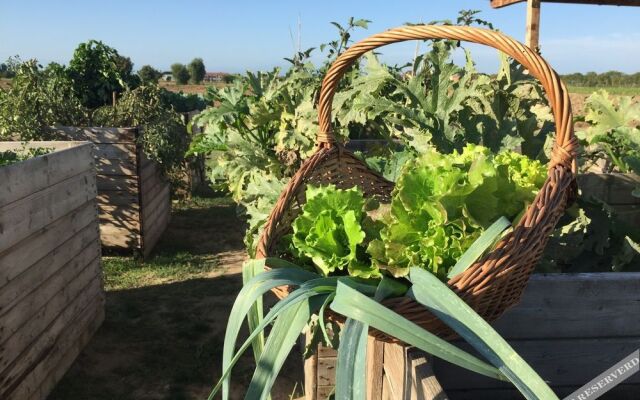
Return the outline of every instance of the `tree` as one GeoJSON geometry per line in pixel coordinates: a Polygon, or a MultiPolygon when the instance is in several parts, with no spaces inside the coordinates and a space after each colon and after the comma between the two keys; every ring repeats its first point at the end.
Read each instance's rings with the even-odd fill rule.
{"type": "Polygon", "coordinates": [[[106,45],[100,41],[92,40],[81,44],[75,50],[68,69],[69,76],[73,81],[75,92],[85,107],[92,109],[112,103],[112,92],[122,92],[125,88],[135,84],[136,80],[131,74],[133,64],[130,59],[119,55],[116,49],[106,45]]]}
{"type": "Polygon", "coordinates": [[[236,76],[234,75],[228,74],[230,75],[224,75],[222,79],[225,84],[229,84],[233,83],[236,78],[236,76]]]}
{"type": "Polygon", "coordinates": [[[190,76],[189,72],[184,64],[178,63],[174,63],[171,67],[173,78],[176,82],[176,84],[181,85],[188,83],[190,76]]]}
{"type": "Polygon", "coordinates": [[[143,83],[157,83],[160,78],[163,74],[158,70],[154,69],[151,65],[145,65],[138,71],[138,75],[143,83]]]}
{"type": "Polygon", "coordinates": [[[203,80],[205,76],[206,72],[205,66],[201,58],[196,58],[191,61],[188,67],[190,78],[190,82],[194,84],[200,84],[203,80]]]}

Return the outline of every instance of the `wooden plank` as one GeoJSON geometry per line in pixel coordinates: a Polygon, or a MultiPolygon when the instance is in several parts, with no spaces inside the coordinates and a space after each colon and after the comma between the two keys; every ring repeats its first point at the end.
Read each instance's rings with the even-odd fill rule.
{"type": "Polygon", "coordinates": [[[95,201],[93,200],[88,202],[45,227],[37,231],[16,245],[0,253],[0,288],[2,288],[10,281],[23,272],[25,268],[34,264],[43,258],[52,248],[56,248],[60,246],[69,239],[91,224],[97,231],[95,201]]]}
{"type": "Polygon", "coordinates": [[[305,400],[317,400],[317,388],[315,384],[316,380],[315,378],[317,375],[317,356],[315,355],[304,360],[304,371],[305,381],[304,386],[305,390],[305,400]]]}
{"type": "Polygon", "coordinates": [[[406,354],[405,349],[403,346],[395,344],[385,344],[384,349],[384,371],[385,377],[383,385],[383,399],[396,400],[404,400],[404,384],[405,358],[406,354]]]}
{"type": "Polygon", "coordinates": [[[433,370],[433,357],[415,349],[407,349],[406,358],[405,380],[406,384],[405,389],[405,398],[412,400],[447,400],[448,397],[436,377],[433,370]]]}
{"type": "MultiPolygon", "coordinates": [[[[19,332],[2,344],[0,356],[0,371],[2,371],[0,382],[0,391],[5,390],[4,388],[12,386],[39,362],[50,349],[52,344],[71,322],[86,306],[87,302],[99,295],[102,291],[102,281],[100,276],[96,276],[87,284],[59,310],[52,310],[44,314],[47,322],[37,319],[31,319],[19,332]]],[[[99,266],[97,258],[95,262],[99,266]]]]}
{"type": "Polygon", "coordinates": [[[640,318],[629,318],[630,315],[640,315],[640,273],[612,273],[559,274],[541,274],[533,275],[524,293],[520,303],[508,311],[493,324],[497,331],[507,339],[583,338],[618,336],[640,337],[640,318]]]}
{"type": "Polygon", "coordinates": [[[44,320],[51,316],[50,311],[57,307],[61,309],[92,279],[100,275],[98,258],[90,258],[95,255],[95,248],[90,246],[79,255],[46,281],[32,290],[32,292],[21,301],[5,312],[2,318],[2,326],[0,326],[0,344],[4,343],[12,336],[21,330],[23,325],[32,319],[44,320]]]}
{"type": "MultiPolygon", "coordinates": [[[[553,387],[558,386],[579,386],[583,385],[637,349],[640,342],[640,338],[636,337],[620,338],[527,340],[508,340],[510,344],[519,355],[523,357],[539,375],[553,387]]],[[[450,389],[461,390],[501,388],[510,388],[510,384],[482,376],[437,359],[434,362],[434,370],[439,381],[448,393],[450,389]]],[[[457,341],[453,343],[464,350],[476,354],[468,344],[457,341]]],[[[640,384],[640,373],[628,378],[626,383],[640,384]]]]}
{"type": "Polygon", "coordinates": [[[120,219],[137,220],[139,219],[139,212],[136,204],[136,207],[132,207],[125,205],[116,206],[114,205],[107,205],[101,204],[99,207],[99,215],[101,219],[105,219],[107,220],[111,219],[120,220],[120,219]]]}
{"type": "Polygon", "coordinates": [[[97,175],[97,186],[98,192],[115,191],[125,191],[134,194],[138,194],[138,181],[137,177],[133,176],[119,175],[97,175]]]}
{"type": "Polygon", "coordinates": [[[138,206],[138,195],[130,193],[126,191],[105,191],[97,194],[98,205],[118,206],[138,206]]]}
{"type": "Polygon", "coordinates": [[[527,3],[526,36],[525,42],[528,47],[538,52],[539,52],[539,44],[540,22],[540,0],[528,0],[527,3]]]}
{"type": "Polygon", "coordinates": [[[169,185],[169,183],[164,181],[158,177],[154,177],[142,182],[141,186],[142,190],[140,194],[142,206],[143,210],[154,201],[159,194],[164,188],[164,187],[169,185]]]}
{"type": "Polygon", "coordinates": [[[154,176],[160,176],[160,171],[156,163],[150,160],[146,159],[142,163],[140,169],[140,178],[142,182],[152,178],[154,176]]]}
{"type": "Polygon", "coordinates": [[[95,149],[94,153],[96,158],[113,159],[124,159],[131,160],[135,161],[137,157],[137,148],[135,144],[131,143],[97,143],[93,145],[95,149]]]}
{"type": "Polygon", "coordinates": [[[22,270],[15,277],[7,281],[0,291],[0,317],[26,296],[31,294],[33,290],[57,272],[73,259],[77,257],[81,257],[83,252],[89,251],[93,251],[92,259],[100,256],[100,251],[99,238],[97,224],[93,222],[66,241],[59,246],[55,247],[46,255],[33,265],[21,265],[16,267],[16,270],[22,270]]]}
{"type": "Polygon", "coordinates": [[[159,219],[164,214],[170,211],[170,188],[169,184],[165,184],[153,200],[153,201],[142,207],[142,220],[145,230],[150,229],[155,224],[155,220],[159,219]]]}
{"type": "Polygon", "coordinates": [[[383,384],[384,372],[383,374],[384,352],[384,342],[379,341],[369,336],[367,344],[367,375],[366,379],[367,385],[367,400],[382,400],[383,384]]]}
{"type": "Polygon", "coordinates": [[[318,379],[317,386],[335,386],[335,370],[337,362],[337,357],[319,357],[317,361],[317,369],[318,379]]]}
{"type": "Polygon", "coordinates": [[[102,246],[108,248],[133,249],[137,249],[141,248],[141,242],[140,235],[125,228],[121,228],[116,226],[105,224],[100,224],[100,235],[102,246]]]}
{"type": "Polygon", "coordinates": [[[58,338],[45,358],[32,370],[8,396],[8,400],[16,400],[31,399],[44,400],[55,385],[59,381],[81,351],[85,347],[104,320],[104,296],[98,295],[88,303],[86,308],[70,323],[68,328],[58,338]]]}
{"type": "Polygon", "coordinates": [[[95,175],[94,171],[87,171],[58,183],[46,189],[23,198],[4,207],[0,208],[0,252],[14,245],[25,238],[82,205],[96,196],[95,175]]]}
{"type": "Polygon", "coordinates": [[[133,233],[140,234],[140,224],[138,220],[131,219],[125,218],[120,218],[116,219],[111,216],[104,218],[100,218],[100,225],[111,226],[115,228],[120,228],[125,229],[133,233]]]}
{"type": "Polygon", "coordinates": [[[143,242],[143,256],[145,257],[149,255],[154,248],[157,243],[160,239],[165,231],[168,225],[170,220],[171,215],[170,208],[167,212],[163,213],[153,226],[145,233],[143,232],[142,240],[143,242]]]}
{"type": "MultiPolygon", "coordinates": [[[[2,190],[0,190],[0,206],[5,206],[9,204],[83,172],[94,168],[91,145],[87,143],[67,142],[61,142],[75,147],[64,149],[45,155],[29,159],[19,163],[0,168],[0,179],[2,190]]],[[[15,147],[17,142],[0,142],[1,146],[15,147]]]]}
{"type": "Polygon", "coordinates": [[[136,128],[124,128],[102,127],[56,127],[52,129],[62,136],[72,140],[89,141],[95,143],[136,143],[136,128]]]}
{"type": "Polygon", "coordinates": [[[97,173],[101,175],[133,176],[137,175],[137,168],[135,160],[127,159],[109,159],[97,158],[95,161],[97,173]]]}

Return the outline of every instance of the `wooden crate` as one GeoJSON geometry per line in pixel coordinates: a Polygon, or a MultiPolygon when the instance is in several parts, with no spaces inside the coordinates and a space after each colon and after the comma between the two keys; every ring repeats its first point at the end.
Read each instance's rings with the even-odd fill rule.
{"type": "MultiPolygon", "coordinates": [[[[104,320],[104,296],[101,271],[96,182],[93,147],[90,143],[66,142],[33,142],[30,146],[52,148],[57,151],[0,168],[0,399],[45,399],[104,320]]],[[[23,145],[15,142],[0,142],[0,151],[13,150],[23,145]]]]}
{"type": "MultiPolygon", "coordinates": [[[[550,385],[559,396],[566,396],[640,347],[640,273],[611,273],[533,275],[520,303],[508,311],[492,325],[513,347],[550,385]]],[[[426,399],[415,394],[434,384],[424,353],[411,349],[400,349],[396,346],[370,344],[368,354],[369,385],[377,389],[368,391],[368,399],[426,399]],[[389,387],[401,388],[401,394],[388,397],[389,387]]],[[[512,385],[494,380],[465,370],[438,359],[433,360],[433,370],[438,381],[444,390],[441,399],[518,399],[523,398],[512,385]]],[[[323,400],[332,392],[335,381],[335,351],[321,347],[317,356],[305,362],[306,400],[323,400]]],[[[640,392],[640,374],[635,374],[606,395],[616,399],[637,399],[640,392]]],[[[453,343],[474,354],[469,345],[460,340],[453,343]]]]}
{"type": "Polygon", "coordinates": [[[63,127],[57,129],[62,136],[75,140],[86,140],[92,142],[96,149],[97,185],[102,247],[109,249],[133,251],[147,257],[152,250],[166,228],[170,218],[171,205],[170,200],[170,185],[162,175],[157,164],[146,158],[137,142],[138,128],[91,128],[63,127]]]}

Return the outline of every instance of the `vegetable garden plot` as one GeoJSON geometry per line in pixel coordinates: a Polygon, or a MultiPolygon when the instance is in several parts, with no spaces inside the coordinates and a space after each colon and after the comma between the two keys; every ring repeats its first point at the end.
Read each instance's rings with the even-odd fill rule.
{"type": "Polygon", "coordinates": [[[87,140],[93,142],[96,147],[96,158],[98,201],[100,216],[101,241],[104,248],[136,251],[146,256],[150,253],[168,224],[170,216],[170,185],[163,177],[157,164],[146,157],[137,143],[138,128],[86,128],[64,127],[59,129],[64,136],[76,140],[87,140]]]}
{"type": "MultiPolygon", "coordinates": [[[[44,399],[70,366],[104,319],[104,299],[100,258],[100,248],[96,196],[96,177],[91,144],[74,142],[33,142],[28,146],[52,149],[53,152],[0,168],[0,309],[0,399],[44,399]]],[[[0,151],[15,150],[24,147],[20,142],[0,142],[0,151]]]]}

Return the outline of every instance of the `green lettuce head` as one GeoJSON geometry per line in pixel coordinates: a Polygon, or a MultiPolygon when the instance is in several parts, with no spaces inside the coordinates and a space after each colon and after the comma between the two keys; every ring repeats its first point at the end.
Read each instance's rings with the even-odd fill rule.
{"type": "Polygon", "coordinates": [[[365,250],[368,243],[372,238],[378,237],[379,226],[367,216],[365,208],[372,204],[364,199],[362,192],[356,187],[347,190],[337,189],[334,185],[321,187],[308,186],[306,192],[306,202],[302,208],[302,213],[294,220],[293,227],[292,244],[299,257],[310,259],[318,271],[325,276],[338,274],[342,270],[350,275],[364,278],[379,277],[380,273],[377,267],[373,266],[365,250]]]}

